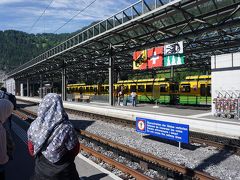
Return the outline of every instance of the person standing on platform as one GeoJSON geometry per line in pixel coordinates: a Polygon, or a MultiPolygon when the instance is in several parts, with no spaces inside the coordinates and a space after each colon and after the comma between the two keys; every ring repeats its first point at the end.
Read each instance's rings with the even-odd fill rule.
{"type": "Polygon", "coordinates": [[[84,98],[83,97],[83,93],[81,91],[80,93],[80,99],[84,98]]]}
{"type": "Polygon", "coordinates": [[[118,93],[118,103],[119,107],[122,99],[123,93],[121,89],[118,93]]]}
{"type": "Polygon", "coordinates": [[[114,107],[118,102],[118,91],[116,89],[114,92],[114,107]]]}
{"type": "Polygon", "coordinates": [[[80,91],[79,102],[82,102],[83,100],[83,95],[82,91],[80,91]]]}
{"type": "Polygon", "coordinates": [[[79,178],[74,161],[75,157],[79,152],[79,142],[75,131],[73,126],[69,120],[68,116],[65,111],[63,105],[62,100],[60,96],[54,93],[48,93],[43,99],[39,106],[38,111],[38,116],[32,123],[27,133],[28,135],[28,148],[31,155],[35,157],[35,168],[34,173],[33,180],[79,180],[79,178]]]}
{"type": "Polygon", "coordinates": [[[136,107],[136,102],[137,94],[134,89],[131,93],[132,101],[132,106],[136,107]]]}
{"type": "Polygon", "coordinates": [[[0,179],[3,180],[5,179],[5,166],[8,161],[9,161],[8,150],[8,143],[7,132],[3,125],[5,121],[7,121],[9,117],[12,113],[13,109],[13,107],[12,103],[8,100],[4,99],[0,99],[0,179]]]}

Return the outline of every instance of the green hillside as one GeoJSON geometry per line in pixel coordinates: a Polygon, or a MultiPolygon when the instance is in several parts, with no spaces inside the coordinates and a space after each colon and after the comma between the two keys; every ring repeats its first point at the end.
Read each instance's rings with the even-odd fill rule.
{"type": "Polygon", "coordinates": [[[56,46],[59,43],[63,41],[68,38],[71,34],[46,34],[48,33],[42,34],[26,34],[28,33],[12,30],[8,30],[4,31],[0,31],[0,70],[3,70],[8,71],[12,69],[17,67],[22,64],[52,47],[56,46]]]}
{"type": "Polygon", "coordinates": [[[37,56],[43,52],[53,47],[67,39],[72,36],[80,32],[97,23],[99,21],[95,21],[88,25],[77,31],[72,33],[54,34],[50,33],[36,34],[29,34],[24,32],[13,30],[0,31],[0,70],[8,71],[13,69],[26,62],[37,56]]]}

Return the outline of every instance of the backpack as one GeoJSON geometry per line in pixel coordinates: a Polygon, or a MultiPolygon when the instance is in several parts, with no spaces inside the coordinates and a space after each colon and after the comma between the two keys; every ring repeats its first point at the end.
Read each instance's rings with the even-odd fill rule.
{"type": "Polygon", "coordinates": [[[5,92],[1,90],[0,91],[0,99],[5,99],[5,92]]]}
{"type": "Polygon", "coordinates": [[[10,101],[11,101],[14,107],[14,110],[16,110],[16,98],[13,94],[9,93],[7,93],[10,101]]]}
{"type": "Polygon", "coordinates": [[[13,94],[5,92],[0,90],[0,99],[6,99],[12,102],[13,106],[14,106],[14,110],[16,110],[16,98],[13,94]]]}

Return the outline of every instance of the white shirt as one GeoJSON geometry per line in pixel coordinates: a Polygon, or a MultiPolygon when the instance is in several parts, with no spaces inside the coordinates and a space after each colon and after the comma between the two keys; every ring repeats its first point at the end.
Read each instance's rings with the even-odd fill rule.
{"type": "Polygon", "coordinates": [[[136,95],[136,92],[132,92],[131,95],[132,97],[136,97],[137,93],[136,95]]]}

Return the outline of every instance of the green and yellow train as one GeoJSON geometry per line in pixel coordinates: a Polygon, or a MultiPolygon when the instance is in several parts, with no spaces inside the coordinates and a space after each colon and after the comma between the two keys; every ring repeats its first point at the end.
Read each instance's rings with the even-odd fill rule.
{"type": "MultiPolygon", "coordinates": [[[[156,102],[162,103],[169,104],[173,96],[179,104],[190,104],[194,105],[199,104],[211,104],[211,75],[201,75],[199,76],[187,76],[184,81],[178,82],[174,82],[169,79],[165,78],[149,79],[127,80],[121,80],[114,84],[114,91],[116,95],[119,90],[123,90],[125,97],[129,96],[133,90],[137,93],[139,102],[156,102]]],[[[82,94],[91,96],[96,95],[107,95],[110,87],[106,84],[91,85],[81,84],[67,84],[67,90],[69,94],[75,94],[76,96],[82,93],[82,94]]]]}

